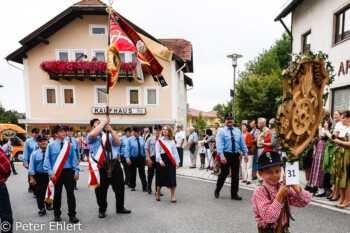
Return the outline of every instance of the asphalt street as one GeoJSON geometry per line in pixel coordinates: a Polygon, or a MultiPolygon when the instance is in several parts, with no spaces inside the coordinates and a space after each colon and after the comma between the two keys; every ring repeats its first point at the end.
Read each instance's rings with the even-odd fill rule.
{"type": "MultiPolygon", "coordinates": [[[[224,186],[219,198],[215,199],[213,193],[216,183],[182,177],[178,177],[178,187],[175,195],[178,203],[171,203],[169,190],[163,189],[164,195],[159,203],[155,199],[154,194],[150,195],[142,191],[139,179],[135,192],[131,192],[127,187],[125,191],[125,207],[132,210],[131,215],[124,215],[116,214],[114,194],[110,186],[108,196],[108,207],[106,219],[98,219],[98,210],[94,190],[87,188],[88,171],[86,167],[82,167],[78,184],[79,191],[74,191],[77,203],[77,216],[81,221],[81,226],[75,226],[75,231],[88,232],[193,232],[257,232],[257,225],[254,219],[251,202],[252,191],[241,189],[238,193],[243,197],[243,201],[234,201],[230,199],[229,186],[224,186]]],[[[14,232],[46,232],[50,230],[54,232],[70,232],[73,226],[63,226],[68,223],[66,195],[63,190],[62,207],[62,225],[50,225],[54,217],[51,211],[43,217],[39,217],[35,199],[32,194],[27,192],[27,172],[20,163],[16,163],[16,168],[19,174],[15,176],[11,175],[7,182],[14,216],[14,232]],[[37,229],[33,229],[36,223],[37,229]]],[[[350,232],[350,215],[312,205],[305,208],[292,208],[293,215],[296,221],[291,223],[291,232],[350,232]]]]}

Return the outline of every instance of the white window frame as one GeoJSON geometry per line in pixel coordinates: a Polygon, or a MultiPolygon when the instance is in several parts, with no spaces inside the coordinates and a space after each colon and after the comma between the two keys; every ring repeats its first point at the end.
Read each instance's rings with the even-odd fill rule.
{"type": "Polygon", "coordinates": [[[99,88],[106,88],[106,85],[94,85],[94,100],[95,106],[101,107],[105,107],[106,105],[106,103],[98,103],[98,99],[97,90],[99,88]]]}
{"type": "MultiPolygon", "coordinates": [[[[79,52],[83,52],[84,55],[88,55],[86,53],[86,49],[72,49],[72,60],[76,61],[74,60],[76,60],[75,57],[75,53],[79,52]]],[[[84,57],[83,58],[84,60],[84,57]]]]}
{"type": "Polygon", "coordinates": [[[58,106],[58,101],[57,86],[55,85],[44,85],[42,86],[43,96],[43,106],[58,106]],[[47,92],[46,90],[49,89],[55,89],[55,97],[56,103],[47,103],[47,92]]]}
{"type": "Polygon", "coordinates": [[[64,106],[76,106],[76,99],[75,90],[75,86],[61,86],[61,105],[64,106]],[[73,104],[69,103],[65,103],[65,99],[64,92],[65,89],[72,89],[73,91],[73,104]]]}
{"type": "Polygon", "coordinates": [[[56,60],[60,60],[59,56],[59,52],[67,52],[68,54],[68,61],[72,60],[71,59],[71,57],[70,50],[68,49],[56,49],[56,60]]]}
{"type": "Polygon", "coordinates": [[[96,56],[96,52],[103,52],[105,56],[105,63],[107,61],[106,50],[107,49],[92,49],[92,55],[95,56],[96,56]]]}
{"type": "Polygon", "coordinates": [[[89,24],[89,33],[90,37],[106,37],[108,32],[107,27],[107,25],[103,24],[89,24]],[[93,34],[92,31],[93,28],[97,28],[97,27],[101,28],[105,28],[105,32],[107,33],[104,34],[93,34]]]}
{"type": "Polygon", "coordinates": [[[127,93],[126,92],[127,96],[127,100],[126,98],[127,102],[127,106],[130,106],[141,107],[141,87],[126,87],[127,93]],[[130,101],[130,91],[133,90],[138,90],[139,95],[138,96],[138,100],[139,104],[131,104],[130,101]]]}
{"type": "MultiPolygon", "coordinates": [[[[132,59],[132,53],[134,52],[130,52],[129,51],[125,52],[119,52],[125,54],[125,63],[132,63],[133,62],[132,59]]],[[[136,59],[137,57],[135,53],[136,59]]]]}
{"type": "Polygon", "coordinates": [[[147,86],[145,87],[144,88],[144,98],[145,106],[156,107],[160,106],[159,105],[159,90],[157,86],[156,87],[152,86],[147,86]],[[156,90],[156,104],[149,104],[148,101],[148,90],[156,90]]]}

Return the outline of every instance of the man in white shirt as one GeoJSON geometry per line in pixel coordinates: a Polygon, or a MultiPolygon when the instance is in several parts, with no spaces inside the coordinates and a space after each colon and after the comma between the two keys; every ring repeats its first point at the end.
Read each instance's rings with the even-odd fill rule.
{"type": "Polygon", "coordinates": [[[144,132],[143,136],[145,143],[152,135],[150,132],[149,128],[144,128],[144,132]]]}
{"type": "Polygon", "coordinates": [[[183,148],[185,140],[185,134],[182,130],[182,126],[180,125],[178,125],[175,134],[175,141],[178,153],[180,158],[180,162],[179,166],[182,167],[183,165],[183,148]]]}

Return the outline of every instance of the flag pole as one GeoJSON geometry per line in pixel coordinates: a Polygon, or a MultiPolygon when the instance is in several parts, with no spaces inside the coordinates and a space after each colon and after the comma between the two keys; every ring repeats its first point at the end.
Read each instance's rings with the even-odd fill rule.
{"type": "MultiPolygon", "coordinates": [[[[106,152],[107,154],[105,155],[107,164],[107,177],[112,177],[112,162],[113,157],[110,143],[109,142],[109,131],[107,131],[106,146],[106,152]]],[[[109,87],[110,79],[109,74],[107,71],[106,84],[106,117],[109,117],[109,87]]],[[[108,14],[108,46],[110,46],[110,21],[112,9],[113,0],[109,0],[109,5],[106,9],[106,10],[108,14]]]]}

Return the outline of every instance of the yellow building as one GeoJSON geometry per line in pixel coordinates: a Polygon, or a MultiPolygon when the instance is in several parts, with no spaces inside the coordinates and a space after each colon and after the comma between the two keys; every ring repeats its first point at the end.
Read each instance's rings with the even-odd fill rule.
{"type": "MultiPolygon", "coordinates": [[[[60,124],[73,126],[74,131],[88,131],[90,119],[95,118],[104,118],[106,107],[106,72],[79,71],[75,73],[63,72],[54,73],[44,72],[39,65],[45,61],[61,60],[68,61],[77,61],[83,59],[85,54],[90,64],[92,59],[99,61],[106,61],[106,50],[108,39],[108,18],[105,4],[99,0],[83,0],[73,5],[27,36],[20,41],[21,47],[6,57],[8,61],[23,64],[23,71],[26,112],[26,119],[20,120],[20,123],[25,123],[28,130],[34,127],[45,128],[60,124]]],[[[117,130],[130,126],[151,127],[156,124],[169,125],[173,127],[178,124],[186,125],[187,86],[193,86],[192,80],[184,74],[188,72],[193,72],[193,58],[192,44],[188,41],[181,39],[157,39],[122,16],[122,18],[139,33],[168,48],[174,52],[170,62],[157,57],[156,58],[163,67],[163,75],[170,88],[164,90],[160,85],[156,85],[151,75],[145,73],[144,83],[135,83],[132,72],[121,71],[118,83],[110,92],[110,103],[111,125],[117,130]]],[[[121,60],[127,63],[135,63],[135,53],[120,53],[121,60]]]]}
{"type": "Polygon", "coordinates": [[[216,122],[220,124],[220,120],[217,117],[217,113],[216,111],[212,111],[206,112],[191,108],[190,107],[187,113],[187,132],[188,132],[190,127],[194,127],[196,124],[200,113],[201,113],[205,120],[207,124],[206,130],[207,129],[215,130],[214,129],[214,125],[216,122]]]}

